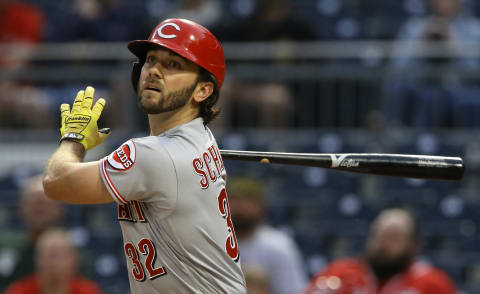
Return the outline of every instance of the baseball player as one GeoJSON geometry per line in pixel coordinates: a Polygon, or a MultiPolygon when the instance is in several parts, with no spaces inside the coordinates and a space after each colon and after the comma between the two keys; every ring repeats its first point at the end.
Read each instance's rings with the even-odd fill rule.
{"type": "Polygon", "coordinates": [[[226,171],[215,138],[206,125],[219,113],[214,107],[218,99],[225,72],[224,54],[219,41],[205,28],[193,22],[182,19],[169,19],[160,23],[151,33],[149,39],[130,42],[127,47],[138,59],[132,70],[132,81],[140,106],[148,115],[151,136],[128,140],[108,156],[96,162],[82,162],[85,152],[101,143],[108,135],[108,131],[98,130],[97,121],[105,105],[105,99],[98,99],[94,105],[94,89],[90,87],[78,92],[71,109],[69,104],[61,105],[62,120],[61,143],[49,161],[43,183],[47,195],[52,198],[71,203],[88,204],[118,202],[118,216],[124,239],[123,247],[127,261],[131,293],[246,293],[245,283],[239,262],[239,252],[225,189],[226,171]]]}

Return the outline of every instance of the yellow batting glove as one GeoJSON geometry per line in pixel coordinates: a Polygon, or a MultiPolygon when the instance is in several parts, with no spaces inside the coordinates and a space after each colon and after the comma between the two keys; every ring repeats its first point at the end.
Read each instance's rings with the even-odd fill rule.
{"type": "Polygon", "coordinates": [[[106,101],[102,98],[98,99],[92,109],[94,93],[94,88],[89,86],[85,90],[79,91],[75,99],[71,111],[69,104],[62,104],[60,107],[62,124],[60,129],[61,135],[61,141],[65,140],[69,140],[81,143],[85,148],[85,150],[89,150],[102,143],[108,136],[110,132],[110,129],[98,129],[97,122],[104,108],[106,101]]]}

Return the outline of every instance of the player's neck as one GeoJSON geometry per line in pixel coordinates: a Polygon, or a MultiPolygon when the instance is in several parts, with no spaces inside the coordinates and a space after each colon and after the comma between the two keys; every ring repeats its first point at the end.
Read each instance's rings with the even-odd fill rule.
{"type": "Polygon", "coordinates": [[[149,114],[148,116],[150,128],[150,135],[155,136],[159,135],[170,129],[182,124],[186,123],[194,119],[198,116],[198,108],[193,107],[190,103],[179,109],[172,111],[159,114],[149,114]]]}

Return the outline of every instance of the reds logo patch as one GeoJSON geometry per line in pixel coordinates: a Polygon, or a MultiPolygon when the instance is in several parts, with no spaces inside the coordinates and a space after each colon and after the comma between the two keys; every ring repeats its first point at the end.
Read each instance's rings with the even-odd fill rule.
{"type": "Polygon", "coordinates": [[[107,161],[111,167],[117,170],[125,171],[129,169],[134,165],[136,157],[136,148],[134,143],[131,139],[125,143],[119,148],[113,152],[108,156],[107,161]]]}

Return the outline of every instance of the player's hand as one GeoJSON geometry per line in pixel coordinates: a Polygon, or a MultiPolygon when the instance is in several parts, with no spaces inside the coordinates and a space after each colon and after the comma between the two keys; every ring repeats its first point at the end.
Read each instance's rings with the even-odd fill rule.
{"type": "Polygon", "coordinates": [[[65,139],[81,143],[84,147],[87,150],[91,149],[103,142],[108,136],[110,132],[110,129],[104,129],[98,130],[97,122],[103,110],[106,103],[105,99],[101,98],[97,100],[92,109],[94,93],[94,87],[88,86],[85,90],[79,91],[75,99],[71,111],[69,104],[63,104],[60,106],[61,116],[61,141],[65,139]]]}

